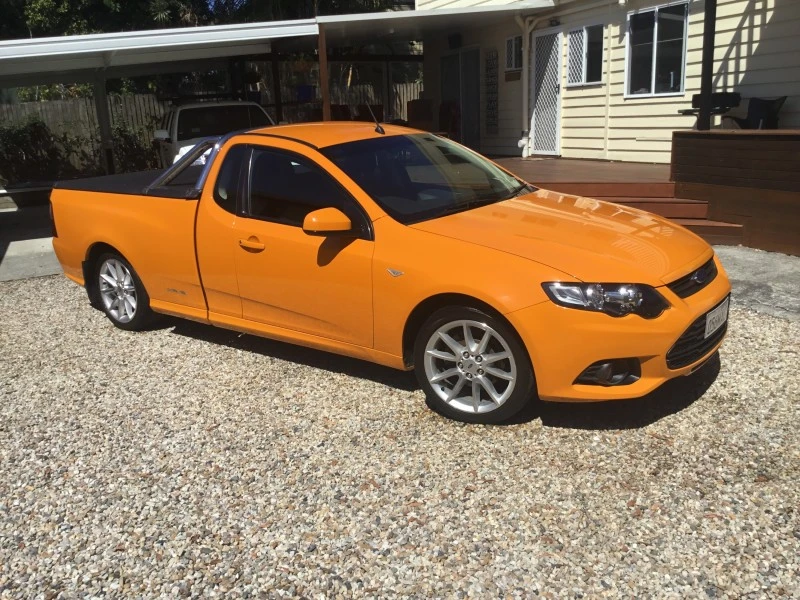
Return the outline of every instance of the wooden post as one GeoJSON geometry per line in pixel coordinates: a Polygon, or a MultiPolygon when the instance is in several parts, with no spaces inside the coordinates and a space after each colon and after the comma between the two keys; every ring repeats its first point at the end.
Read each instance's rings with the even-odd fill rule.
{"type": "Polygon", "coordinates": [[[698,130],[709,130],[711,126],[711,103],[713,68],[715,44],[715,29],[717,0],[705,0],[704,28],[701,79],[701,95],[697,126],[698,130]]]}
{"type": "Polygon", "coordinates": [[[276,118],[276,123],[280,123],[283,119],[282,89],[280,77],[280,68],[279,59],[276,54],[272,53],[271,56],[272,76],[273,88],[273,96],[275,104],[276,118]]]}
{"type": "Polygon", "coordinates": [[[111,122],[108,106],[108,101],[105,77],[101,75],[93,83],[93,94],[101,139],[102,159],[105,169],[108,174],[114,174],[115,170],[113,156],[113,140],[111,122]]]}
{"type": "Polygon", "coordinates": [[[323,121],[331,121],[331,111],[328,68],[327,55],[327,46],[324,25],[319,24],[319,42],[318,46],[319,64],[319,79],[322,101],[322,115],[323,121]]]}

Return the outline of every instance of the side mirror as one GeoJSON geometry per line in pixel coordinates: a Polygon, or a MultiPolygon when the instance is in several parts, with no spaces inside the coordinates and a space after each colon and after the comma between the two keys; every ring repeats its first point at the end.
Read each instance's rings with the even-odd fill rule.
{"type": "Polygon", "coordinates": [[[168,131],[163,129],[159,129],[154,131],[154,139],[159,141],[163,141],[170,142],[168,131]]]}
{"type": "Polygon", "coordinates": [[[303,230],[306,234],[319,236],[338,235],[346,234],[352,232],[352,224],[349,218],[337,208],[330,207],[313,211],[305,216],[303,223],[303,230]]]}

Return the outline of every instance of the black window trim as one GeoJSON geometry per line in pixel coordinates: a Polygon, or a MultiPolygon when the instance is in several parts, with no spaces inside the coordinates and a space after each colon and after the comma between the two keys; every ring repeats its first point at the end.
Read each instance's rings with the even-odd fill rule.
{"type": "Polygon", "coordinates": [[[249,164],[249,144],[245,143],[234,142],[226,149],[224,157],[222,157],[219,170],[217,172],[216,178],[214,182],[211,195],[218,207],[227,213],[235,216],[239,215],[242,204],[242,190],[244,190],[246,169],[244,164],[249,164]],[[238,181],[236,197],[234,203],[234,212],[228,210],[220,204],[217,198],[217,191],[220,175],[224,166],[225,161],[233,150],[241,145],[245,150],[245,154],[239,164],[238,181]]]}
{"type": "MultiPolygon", "coordinates": [[[[298,228],[297,226],[249,214],[250,184],[253,153],[257,149],[261,150],[282,152],[290,156],[309,162],[327,176],[343,193],[345,198],[351,201],[362,219],[361,227],[354,227],[354,233],[359,230],[354,238],[369,241],[374,241],[374,230],[372,221],[363,207],[353,195],[326,169],[315,160],[309,156],[290,150],[273,146],[248,143],[243,144],[249,147],[249,152],[245,157],[246,168],[242,169],[243,181],[242,191],[237,201],[237,216],[284,226],[298,228]]],[[[266,137],[284,137],[282,136],[270,136],[262,134],[266,137]]],[[[297,141],[290,138],[284,138],[293,141],[297,141]]]]}

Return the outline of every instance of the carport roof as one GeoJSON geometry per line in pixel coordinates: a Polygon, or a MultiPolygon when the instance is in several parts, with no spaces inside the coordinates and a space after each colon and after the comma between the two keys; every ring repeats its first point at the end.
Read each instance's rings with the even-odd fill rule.
{"type": "MultiPolygon", "coordinates": [[[[510,4],[456,9],[421,10],[324,16],[313,19],[98,34],[0,41],[0,88],[56,82],[85,80],[101,73],[107,77],[135,75],[163,71],[166,65],[219,59],[228,57],[266,53],[270,51],[270,42],[280,39],[318,36],[320,26],[324,26],[329,45],[354,42],[404,40],[420,40],[425,35],[494,24],[514,16],[519,16],[554,7],[554,0],[521,0],[510,4]]],[[[317,45],[305,44],[312,49],[317,45]]]]}
{"type": "Polygon", "coordinates": [[[125,32],[0,41],[0,87],[11,87],[9,80],[31,79],[38,83],[49,75],[80,74],[102,70],[117,71],[139,66],[151,66],[155,64],[214,59],[251,54],[262,54],[270,51],[270,42],[277,39],[318,35],[319,27],[314,19],[300,20],[125,32]]]}
{"type": "Polygon", "coordinates": [[[522,16],[554,7],[554,0],[521,0],[504,5],[482,6],[470,8],[417,10],[326,16],[317,17],[316,21],[320,26],[324,26],[328,42],[338,43],[356,41],[362,42],[372,39],[383,42],[395,40],[420,40],[426,35],[471,28],[491,26],[506,21],[513,16],[522,16]]]}

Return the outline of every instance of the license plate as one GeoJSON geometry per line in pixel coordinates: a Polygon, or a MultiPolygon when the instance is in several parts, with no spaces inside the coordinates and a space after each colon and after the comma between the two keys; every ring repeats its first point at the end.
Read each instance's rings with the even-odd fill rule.
{"type": "Polygon", "coordinates": [[[706,317],[705,338],[707,338],[724,325],[728,318],[729,298],[726,298],[726,300],[716,308],[708,313],[706,317]]]}

